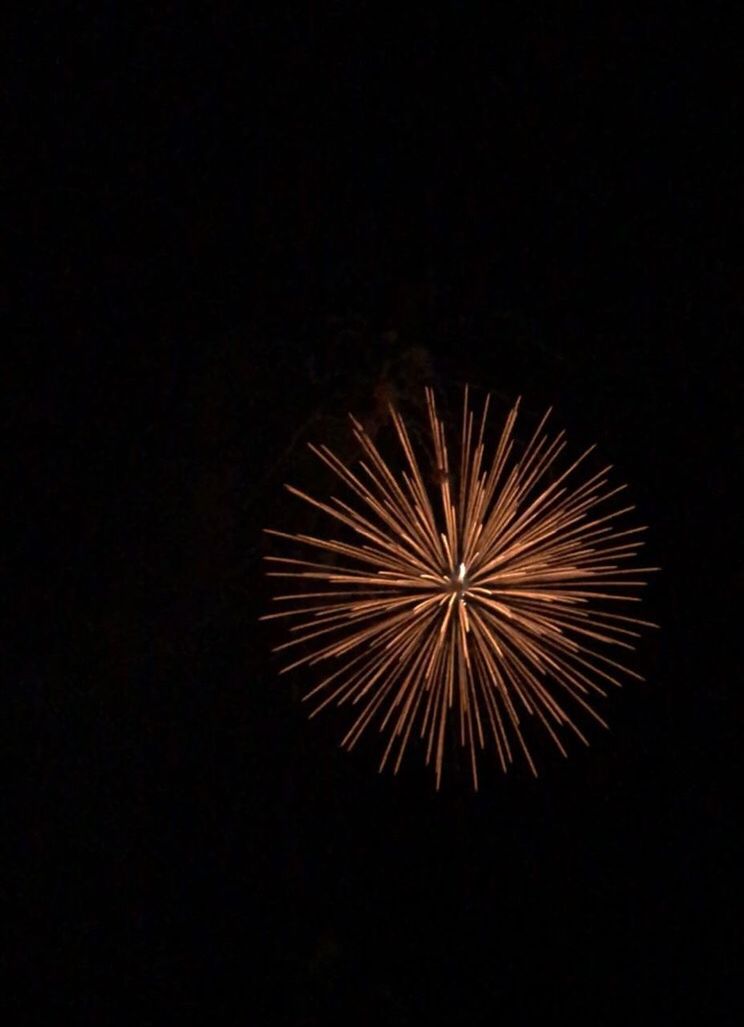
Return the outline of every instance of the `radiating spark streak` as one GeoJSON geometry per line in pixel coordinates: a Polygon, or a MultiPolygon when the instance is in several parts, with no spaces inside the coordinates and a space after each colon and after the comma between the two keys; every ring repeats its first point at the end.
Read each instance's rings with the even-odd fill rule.
{"type": "Polygon", "coordinates": [[[558,732],[567,728],[587,744],[568,703],[606,727],[588,698],[606,695],[604,684],[619,686],[623,677],[643,678],[607,652],[633,649],[641,628],[655,627],[652,622],[608,609],[608,605],[640,601],[639,591],[656,567],[635,565],[645,527],[616,527],[618,520],[633,511],[633,505],[615,503],[625,485],[607,486],[610,465],[572,484],[595,447],[589,447],[560,471],[556,467],[566,448],[564,432],[548,435],[549,410],[541,419],[519,458],[515,458],[513,436],[520,402],[509,412],[490,461],[486,458],[489,398],[476,421],[465,389],[458,458],[451,462],[445,430],[430,389],[425,394],[437,484],[430,486],[401,415],[391,407],[391,423],[403,456],[404,470],[397,475],[358,420],[350,419],[362,456],[355,471],[324,445],[309,448],[349,491],[349,499],[320,500],[288,484],[287,491],[333,521],[342,539],[267,529],[270,535],[314,555],[268,555],[268,577],[285,580],[288,591],[273,597],[282,607],[261,619],[289,622],[289,638],[275,647],[275,652],[295,651],[296,658],[281,671],[325,665],[329,670],[304,697],[314,701],[311,717],[332,704],[357,710],[341,744],[351,749],[371,726],[388,735],[380,763],[397,771],[413,737],[419,736],[440,787],[450,720],[460,744],[468,749],[474,788],[478,788],[478,755],[490,737],[503,771],[512,763],[515,740],[534,774],[538,771],[525,737],[525,722],[534,719],[564,756],[568,753],[558,732]]]}

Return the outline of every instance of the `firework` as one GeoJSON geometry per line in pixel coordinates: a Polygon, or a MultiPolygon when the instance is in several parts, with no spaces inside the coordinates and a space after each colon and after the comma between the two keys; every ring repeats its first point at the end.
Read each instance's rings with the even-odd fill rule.
{"type": "Polygon", "coordinates": [[[262,619],[287,619],[291,637],[274,650],[293,655],[282,673],[304,665],[320,668],[319,680],[305,698],[313,702],[312,716],[332,703],[352,708],[353,718],[342,744],[351,749],[366,729],[376,727],[386,738],[380,769],[391,761],[396,772],[413,736],[424,739],[427,765],[433,761],[439,788],[448,731],[453,728],[469,753],[474,787],[478,786],[477,756],[489,738],[505,771],[517,747],[537,773],[523,730],[528,719],[538,722],[565,756],[561,732],[566,729],[588,742],[573,717],[582,712],[606,727],[591,703],[624,676],[641,677],[616,658],[616,650],[631,650],[644,621],[619,611],[638,601],[645,574],[657,568],[633,566],[644,527],[617,528],[617,522],[634,508],[616,501],[624,486],[607,486],[609,466],[571,485],[592,446],[561,471],[558,463],[566,445],[563,431],[551,438],[546,432],[547,411],[520,456],[515,455],[514,429],[519,401],[510,412],[490,458],[486,461],[487,398],[477,422],[465,390],[457,466],[451,466],[445,431],[430,389],[426,394],[435,471],[425,475],[403,418],[391,406],[390,415],[403,454],[397,474],[356,419],[350,420],[362,457],[353,470],[324,445],[309,448],[343,482],[349,499],[317,499],[288,484],[286,489],[334,521],[340,538],[268,532],[307,549],[308,556],[268,556],[270,576],[290,581],[289,591],[274,598],[282,609],[262,619]]]}

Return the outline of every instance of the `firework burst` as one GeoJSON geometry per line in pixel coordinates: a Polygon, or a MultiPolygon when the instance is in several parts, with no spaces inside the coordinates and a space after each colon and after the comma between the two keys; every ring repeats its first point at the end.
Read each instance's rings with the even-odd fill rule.
{"type": "Polygon", "coordinates": [[[353,471],[324,445],[309,448],[347,487],[351,503],[335,497],[322,502],[289,485],[286,489],[329,517],[343,532],[341,539],[268,531],[309,549],[311,558],[269,555],[270,576],[291,581],[291,592],[274,597],[283,609],[262,619],[287,618],[291,637],[274,651],[298,654],[281,673],[306,665],[323,668],[317,683],[305,698],[314,702],[312,716],[330,704],[349,705],[355,714],[342,744],[350,749],[372,724],[387,737],[380,768],[391,761],[396,772],[413,735],[424,739],[427,765],[433,761],[439,788],[448,726],[452,724],[469,753],[474,787],[478,786],[477,755],[490,737],[504,771],[518,746],[535,774],[536,768],[524,737],[525,720],[537,720],[565,756],[561,731],[567,729],[587,741],[573,717],[581,711],[606,726],[590,702],[625,676],[641,677],[615,658],[617,649],[630,651],[644,621],[617,611],[638,600],[644,574],[657,568],[633,566],[644,527],[617,528],[617,520],[634,509],[615,501],[625,486],[608,487],[607,467],[570,485],[592,447],[560,471],[557,462],[565,447],[563,431],[551,438],[544,430],[550,411],[543,417],[520,457],[515,457],[513,434],[519,403],[510,411],[491,458],[486,460],[487,399],[477,424],[465,391],[458,464],[451,467],[444,427],[430,389],[426,394],[437,484],[428,484],[404,421],[392,406],[389,413],[402,450],[404,470],[396,475],[358,420],[350,419],[363,458],[353,471]]]}

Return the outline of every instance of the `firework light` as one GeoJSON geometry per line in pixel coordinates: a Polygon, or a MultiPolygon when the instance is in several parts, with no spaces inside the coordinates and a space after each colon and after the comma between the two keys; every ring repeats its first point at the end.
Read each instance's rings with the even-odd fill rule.
{"type": "Polygon", "coordinates": [[[401,473],[396,473],[359,422],[350,417],[362,458],[353,470],[323,445],[309,448],[345,485],[349,499],[317,499],[288,484],[288,490],[335,522],[338,538],[268,531],[305,548],[309,556],[268,556],[270,577],[286,579],[288,591],[274,598],[282,609],[262,619],[287,619],[290,637],[274,650],[293,655],[282,673],[304,665],[320,669],[319,679],[305,698],[313,703],[312,715],[333,703],[352,709],[352,722],[341,744],[351,749],[365,730],[373,726],[387,738],[379,769],[391,762],[396,772],[413,736],[423,738],[427,763],[433,762],[439,788],[448,730],[454,729],[469,754],[474,786],[478,786],[477,754],[490,740],[505,771],[517,747],[537,773],[523,730],[529,719],[538,722],[565,756],[561,732],[567,729],[587,742],[574,717],[582,713],[607,726],[591,704],[625,676],[641,677],[617,658],[617,650],[632,650],[640,626],[654,626],[622,611],[638,601],[645,574],[658,568],[634,566],[644,527],[617,527],[633,507],[616,501],[624,486],[608,486],[607,467],[577,481],[576,472],[594,446],[560,470],[558,461],[565,448],[564,432],[548,437],[545,414],[520,456],[515,455],[514,428],[520,401],[510,411],[493,453],[486,459],[487,398],[477,424],[465,392],[458,462],[453,466],[432,390],[425,391],[436,473],[425,475],[403,418],[391,407],[390,414],[402,452],[401,473]]]}

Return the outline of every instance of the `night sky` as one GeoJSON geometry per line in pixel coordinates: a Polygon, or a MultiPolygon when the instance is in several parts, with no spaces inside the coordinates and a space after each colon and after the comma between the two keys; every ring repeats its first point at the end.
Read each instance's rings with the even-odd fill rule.
{"type": "Polygon", "coordinates": [[[127,1008],[133,1024],[224,1022],[269,1025],[671,1022],[685,1011],[710,1024],[732,1024],[741,952],[737,899],[741,706],[739,513],[742,304],[739,30],[712,4],[700,16],[592,12],[597,5],[498,8],[451,4],[389,15],[373,4],[252,5],[220,1],[197,8],[162,2],[134,15],[123,4],[71,5],[14,27],[7,92],[20,145],[12,144],[7,297],[20,297],[22,313],[12,327],[5,426],[18,470],[8,570],[22,575],[5,618],[14,653],[6,683],[20,725],[8,742],[20,766],[8,792],[24,855],[12,889],[24,926],[5,934],[15,984],[6,999],[29,1022],[110,1023],[127,1008]],[[631,664],[647,679],[613,692],[601,706],[611,730],[589,726],[590,747],[573,741],[567,761],[534,736],[540,777],[519,764],[505,777],[487,751],[477,796],[461,753],[453,743],[440,793],[417,748],[397,775],[377,773],[380,741],[371,737],[349,755],[337,746],[347,721],[338,710],[310,723],[300,699],[313,674],[279,677],[278,626],[259,622],[272,596],[262,556],[275,550],[263,530],[322,531],[324,522],[283,490],[285,481],[322,493],[330,485],[305,445],[324,442],[353,460],[348,411],[372,424],[383,449],[391,442],[382,399],[392,397],[415,423],[428,384],[455,425],[465,383],[480,401],[490,390],[498,421],[521,395],[528,427],[551,405],[575,455],[593,442],[628,490],[648,531],[647,560],[663,569],[648,585],[641,614],[661,626],[644,634],[631,664]]]}

